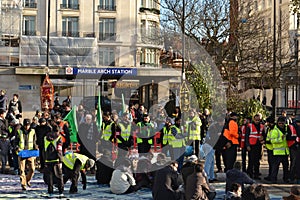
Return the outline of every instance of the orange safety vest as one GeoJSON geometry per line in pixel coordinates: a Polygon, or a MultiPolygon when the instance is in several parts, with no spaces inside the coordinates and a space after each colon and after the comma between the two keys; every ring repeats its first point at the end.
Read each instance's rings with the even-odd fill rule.
{"type": "Polygon", "coordinates": [[[252,123],[251,122],[248,126],[250,129],[249,139],[249,143],[250,145],[254,145],[257,143],[258,137],[259,139],[262,135],[262,132],[264,128],[264,127],[261,123],[260,126],[260,131],[258,132],[255,125],[252,123]]]}
{"type": "Polygon", "coordinates": [[[61,121],[59,125],[60,129],[60,132],[62,143],[65,143],[66,141],[66,136],[64,132],[64,129],[63,128],[66,123],[67,122],[61,121]]]}
{"type": "Polygon", "coordinates": [[[238,137],[239,139],[238,129],[238,125],[234,120],[230,120],[228,126],[228,130],[226,127],[224,130],[224,134],[223,134],[226,138],[232,142],[232,144],[239,144],[238,137]]]}
{"type": "Polygon", "coordinates": [[[240,147],[243,148],[245,147],[245,139],[246,129],[246,125],[242,125],[241,128],[241,134],[240,147]]]}
{"type": "MultiPolygon", "coordinates": [[[[297,135],[295,127],[292,125],[288,125],[291,131],[292,135],[290,136],[294,137],[297,136],[297,135]]],[[[287,140],[288,147],[290,147],[294,144],[298,138],[298,136],[296,139],[296,140],[287,140]]]]}

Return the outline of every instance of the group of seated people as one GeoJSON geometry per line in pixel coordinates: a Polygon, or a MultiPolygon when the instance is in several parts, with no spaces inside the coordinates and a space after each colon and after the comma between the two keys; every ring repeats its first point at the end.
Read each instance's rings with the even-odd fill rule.
{"type": "MultiPolygon", "coordinates": [[[[154,155],[150,153],[137,159],[131,159],[125,156],[118,157],[115,161],[111,161],[111,156],[109,151],[105,151],[96,163],[97,167],[96,178],[99,184],[108,184],[111,192],[115,194],[126,194],[131,193],[143,188],[149,188],[152,192],[153,199],[158,200],[170,199],[179,200],[199,199],[212,200],[217,196],[214,188],[209,182],[203,167],[203,162],[201,161],[194,155],[186,158],[185,162],[180,172],[178,172],[178,163],[175,161],[168,160],[164,154],[162,153],[157,154],[155,163],[150,163],[154,155]]],[[[268,192],[262,184],[258,184],[245,173],[241,171],[241,162],[236,162],[233,169],[226,172],[226,200],[254,200],[258,199],[265,200],[270,199],[268,192]]],[[[299,196],[300,192],[299,186],[294,186],[291,191],[291,196],[299,196]]]]}

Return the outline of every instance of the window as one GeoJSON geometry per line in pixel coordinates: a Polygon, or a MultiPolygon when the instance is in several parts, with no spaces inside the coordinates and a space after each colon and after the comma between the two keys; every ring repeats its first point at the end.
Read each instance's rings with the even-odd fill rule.
{"type": "Polygon", "coordinates": [[[78,19],[79,21],[78,17],[63,17],[62,20],[62,36],[77,37],[79,37],[79,34],[78,29],[79,31],[78,24],[78,19]]]}
{"type": "Polygon", "coordinates": [[[34,16],[24,16],[23,25],[23,35],[35,36],[36,34],[36,17],[34,16]]]}
{"type": "Polygon", "coordinates": [[[115,11],[116,9],[115,0],[100,0],[99,7],[98,5],[98,10],[106,10],[115,11]]]}
{"type": "Polygon", "coordinates": [[[61,5],[61,9],[73,9],[78,10],[79,8],[78,0],[63,0],[61,5]]]}
{"type": "Polygon", "coordinates": [[[116,40],[115,25],[115,19],[113,18],[100,18],[99,27],[99,40],[102,41],[107,40],[111,41],[115,41],[116,40]]]}
{"type": "Polygon", "coordinates": [[[23,0],[23,6],[26,8],[37,8],[37,5],[36,0],[23,0]]]}
{"type": "Polygon", "coordinates": [[[140,61],[140,65],[147,66],[156,66],[157,62],[156,49],[145,48],[141,50],[140,61]]]}
{"type": "Polygon", "coordinates": [[[141,0],[141,7],[149,8],[153,8],[158,9],[158,5],[157,0],[141,0]]]}
{"type": "Polygon", "coordinates": [[[109,48],[103,47],[105,48],[100,48],[99,53],[99,65],[104,66],[115,66],[115,49],[113,48],[109,48]]]}

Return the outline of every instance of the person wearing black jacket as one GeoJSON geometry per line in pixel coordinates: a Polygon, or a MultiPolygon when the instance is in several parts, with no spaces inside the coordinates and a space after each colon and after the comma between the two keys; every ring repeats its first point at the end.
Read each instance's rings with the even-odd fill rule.
{"type": "Polygon", "coordinates": [[[47,178],[48,190],[48,192],[51,196],[53,193],[53,181],[54,175],[57,179],[57,183],[59,192],[59,196],[63,196],[64,185],[63,181],[62,168],[62,158],[63,160],[62,144],[61,137],[59,133],[59,127],[55,126],[54,128],[53,126],[53,131],[49,132],[44,138],[45,163],[45,174],[47,178]]]}
{"type": "Polygon", "coordinates": [[[48,125],[45,118],[40,118],[39,121],[39,125],[35,128],[37,140],[37,144],[39,148],[39,152],[40,170],[43,171],[44,169],[44,159],[45,155],[44,146],[44,138],[47,134],[47,133],[51,132],[52,127],[48,125]]]}

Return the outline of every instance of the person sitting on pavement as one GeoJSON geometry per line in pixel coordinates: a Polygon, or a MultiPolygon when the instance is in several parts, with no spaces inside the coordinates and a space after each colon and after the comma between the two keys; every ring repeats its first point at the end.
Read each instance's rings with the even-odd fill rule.
{"type": "Polygon", "coordinates": [[[181,198],[183,194],[183,189],[179,188],[178,173],[178,165],[177,161],[173,161],[165,167],[157,171],[154,180],[152,191],[152,196],[154,200],[164,200],[168,199],[177,200],[181,199],[181,198]]]}
{"type": "Polygon", "coordinates": [[[283,200],[300,200],[300,186],[296,185],[295,185],[291,187],[290,191],[290,195],[286,197],[283,197],[283,200]]]}
{"type": "Polygon", "coordinates": [[[244,188],[244,184],[252,184],[256,182],[248,176],[245,172],[242,172],[242,166],[241,162],[237,161],[234,164],[234,168],[226,172],[226,188],[225,192],[229,191],[230,187],[233,183],[239,183],[242,187],[242,192],[244,188]]]}
{"type": "Polygon", "coordinates": [[[194,166],[194,171],[192,174],[187,177],[186,181],[185,194],[185,198],[188,199],[199,199],[212,200],[215,198],[216,194],[216,192],[212,190],[208,183],[206,178],[203,173],[204,172],[204,168],[202,164],[198,163],[194,166]]]}
{"type": "Polygon", "coordinates": [[[147,188],[152,188],[153,182],[153,178],[152,165],[151,160],[146,157],[142,156],[143,157],[140,157],[137,163],[137,166],[135,176],[136,183],[139,189],[140,188],[144,187],[147,188]]]}
{"type": "Polygon", "coordinates": [[[253,184],[249,186],[245,188],[245,189],[242,193],[242,199],[249,200],[270,200],[269,194],[266,188],[261,184],[253,184]]]}
{"type": "Polygon", "coordinates": [[[79,172],[81,174],[83,189],[84,191],[86,188],[86,170],[93,167],[95,163],[94,159],[90,159],[86,156],[78,153],[69,152],[71,153],[66,153],[64,157],[63,158],[63,167],[64,175],[63,179],[64,181],[64,185],[70,178],[72,183],[70,188],[69,193],[73,194],[78,192],[78,188],[77,188],[79,176],[79,172]]]}
{"type": "Polygon", "coordinates": [[[241,185],[237,183],[233,183],[230,188],[230,189],[226,194],[226,195],[225,199],[228,200],[241,200],[242,189],[241,185]]]}
{"type": "Polygon", "coordinates": [[[117,194],[126,194],[134,192],[137,190],[136,183],[132,173],[130,160],[126,159],[124,159],[117,167],[114,171],[112,175],[112,177],[110,181],[110,189],[112,193],[117,194]]]}
{"type": "Polygon", "coordinates": [[[111,180],[112,174],[114,170],[113,166],[113,162],[111,158],[111,154],[109,150],[105,149],[103,150],[103,154],[96,162],[96,179],[98,184],[109,184],[110,180],[111,180]]]}
{"type": "Polygon", "coordinates": [[[194,172],[194,168],[195,166],[199,161],[197,156],[195,155],[193,155],[189,157],[188,158],[183,165],[183,166],[181,170],[181,174],[183,182],[184,188],[186,187],[186,181],[187,177],[193,173],[194,172]]]}

